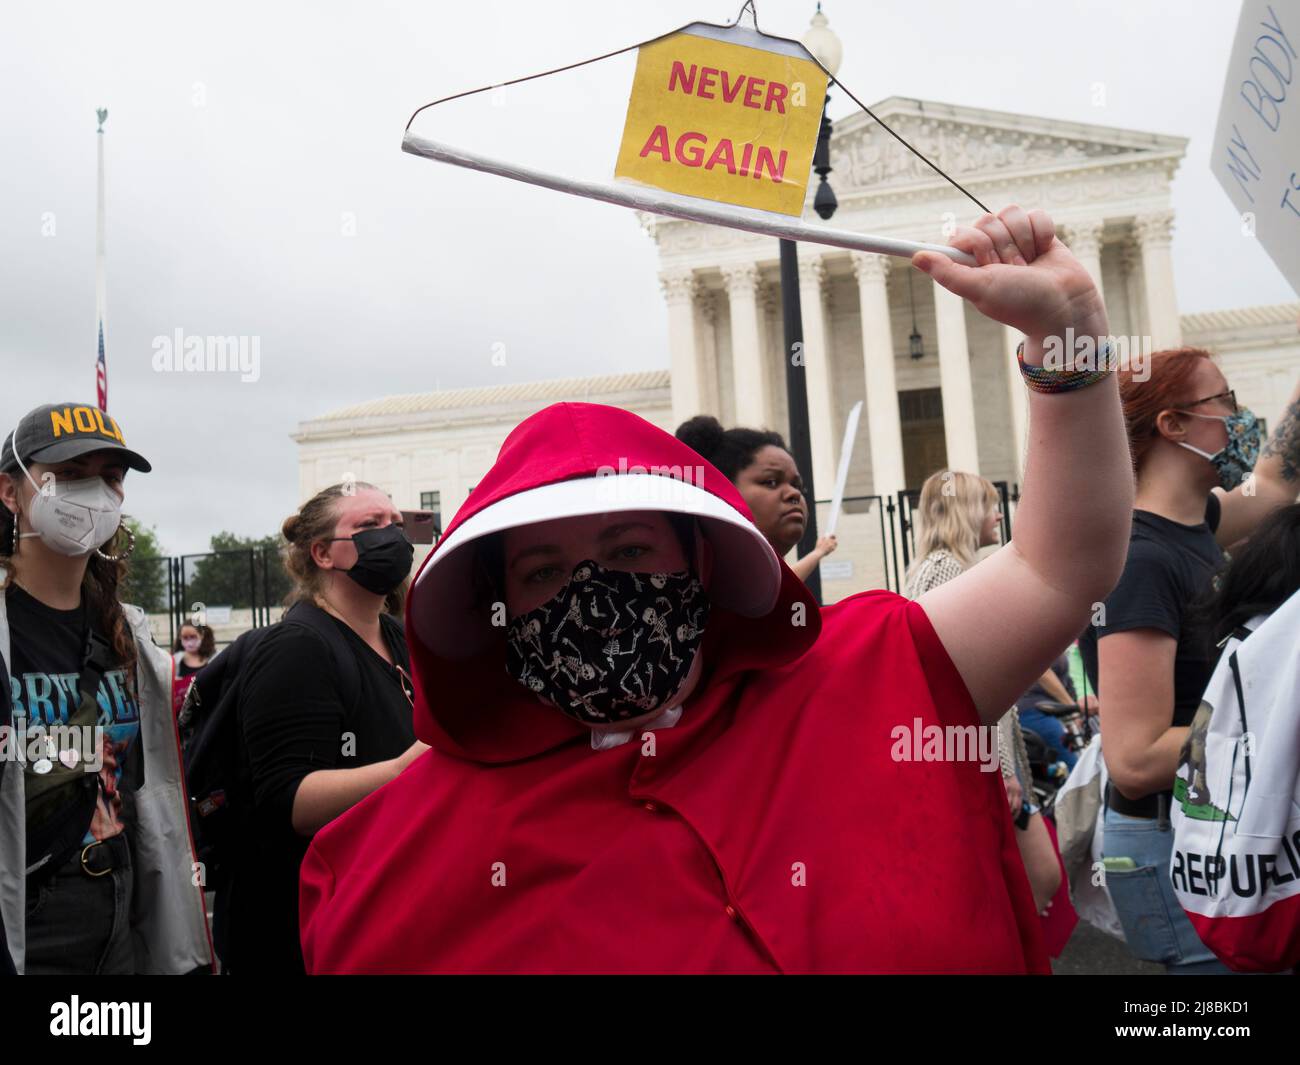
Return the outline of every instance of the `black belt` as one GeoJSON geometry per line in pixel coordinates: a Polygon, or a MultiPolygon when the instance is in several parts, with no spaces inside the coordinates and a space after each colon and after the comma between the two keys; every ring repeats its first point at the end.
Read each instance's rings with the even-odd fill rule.
{"type": "Polygon", "coordinates": [[[92,842],[79,851],[79,863],[81,872],[90,877],[100,877],[119,869],[130,869],[130,853],[125,831],[105,840],[92,842]]]}
{"type": "Polygon", "coordinates": [[[1109,807],[1122,815],[1156,820],[1160,815],[1160,802],[1163,797],[1166,816],[1173,800],[1173,791],[1169,790],[1150,794],[1135,800],[1127,798],[1116,788],[1108,782],[1107,793],[1107,802],[1109,807]]]}

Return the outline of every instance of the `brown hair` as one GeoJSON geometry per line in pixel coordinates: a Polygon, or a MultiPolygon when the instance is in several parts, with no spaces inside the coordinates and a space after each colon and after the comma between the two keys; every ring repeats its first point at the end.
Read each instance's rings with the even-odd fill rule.
{"type": "Polygon", "coordinates": [[[1135,473],[1139,471],[1146,456],[1158,438],[1157,418],[1160,413],[1197,398],[1190,394],[1191,381],[1202,360],[1213,361],[1211,354],[1203,349],[1187,347],[1152,353],[1145,380],[1136,380],[1133,369],[1121,370],[1119,377],[1121,398],[1135,473]]]}
{"type": "Polygon", "coordinates": [[[173,649],[173,653],[182,651],[183,647],[181,642],[183,629],[187,627],[195,629],[200,635],[200,644],[197,653],[206,659],[212,657],[215,652],[215,636],[211,627],[186,619],[181,625],[177,633],[173,649]]]}
{"type": "MultiPolygon", "coordinates": [[[[92,551],[82,582],[83,598],[98,630],[105,635],[111,646],[114,658],[125,670],[129,681],[134,682],[137,651],[134,638],[118,598],[118,588],[126,579],[129,567],[125,560],[111,561],[92,551]]],[[[13,573],[15,556],[19,554],[18,517],[4,506],[0,506],[0,565],[6,572],[0,583],[0,594],[6,588],[13,573]]],[[[122,523],[112,538],[100,548],[106,555],[121,555],[130,541],[124,516],[122,523]]]]}
{"type": "MultiPolygon", "coordinates": [[[[322,490],[302,505],[297,512],[284,520],[280,531],[285,542],[282,548],[282,562],[293,586],[283,602],[286,608],[304,600],[315,603],[322,596],[323,573],[311,556],[312,545],[332,538],[338,522],[337,500],[360,489],[380,490],[373,484],[359,481],[332,485],[322,490]]],[[[385,598],[385,610],[395,616],[402,617],[407,586],[406,580],[385,598]]]]}

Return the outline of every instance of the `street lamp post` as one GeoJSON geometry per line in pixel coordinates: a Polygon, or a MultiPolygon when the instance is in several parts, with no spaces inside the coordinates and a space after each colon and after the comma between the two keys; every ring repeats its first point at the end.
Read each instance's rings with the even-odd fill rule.
{"type": "MultiPolygon", "coordinates": [[[[792,455],[803,479],[810,517],[797,549],[801,556],[815,548],[817,540],[816,498],[809,421],[796,241],[780,239],[780,273],[789,419],[789,441],[792,455]]],[[[831,170],[829,150],[831,124],[824,106],[812,167],[820,180],[814,199],[814,210],[824,220],[829,220],[837,208],[837,201],[827,179],[831,170]]],[[[842,59],[842,45],[830,29],[819,4],[802,43],[834,77],[842,59]]],[[[818,602],[822,601],[820,574],[815,568],[805,583],[818,602]]]]}

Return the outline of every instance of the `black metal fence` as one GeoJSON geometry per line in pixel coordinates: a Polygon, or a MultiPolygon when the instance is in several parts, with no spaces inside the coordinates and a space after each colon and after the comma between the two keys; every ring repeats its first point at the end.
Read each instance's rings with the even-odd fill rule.
{"type": "MultiPolygon", "coordinates": [[[[867,495],[844,498],[843,504],[867,504],[868,509],[875,507],[879,524],[884,585],[888,589],[901,594],[904,582],[903,578],[916,552],[914,511],[919,503],[920,490],[901,490],[892,496],[867,495]]],[[[1012,513],[1019,500],[1019,485],[999,480],[993,483],[999,494],[1003,544],[1010,540],[1012,513]]],[[[819,500],[820,503],[829,505],[830,500],[819,500]]]]}
{"type": "Polygon", "coordinates": [[[138,605],[151,614],[165,614],[168,619],[168,645],[174,644],[180,626],[187,621],[213,622],[208,616],[210,608],[217,607],[249,612],[251,628],[271,624],[278,615],[278,609],[291,585],[276,550],[268,548],[223,550],[189,555],[131,559],[129,575],[122,599],[138,605]]]}

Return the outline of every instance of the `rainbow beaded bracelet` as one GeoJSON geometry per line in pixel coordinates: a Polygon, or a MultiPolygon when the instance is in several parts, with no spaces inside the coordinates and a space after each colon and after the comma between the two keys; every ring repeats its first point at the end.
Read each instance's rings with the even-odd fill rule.
{"type": "Polygon", "coordinates": [[[1105,379],[1119,365],[1114,347],[1109,340],[1104,341],[1098,353],[1099,366],[1095,369],[1072,369],[1050,370],[1040,366],[1027,365],[1023,359],[1024,343],[1022,339],[1017,348],[1017,362],[1027,387],[1041,393],[1052,394],[1071,391],[1087,387],[1105,379]]]}

